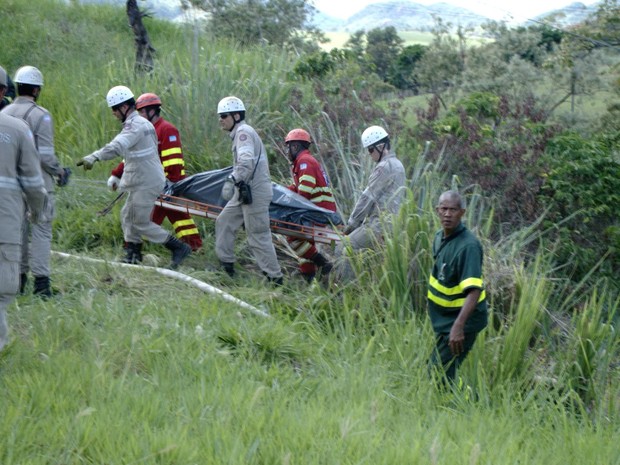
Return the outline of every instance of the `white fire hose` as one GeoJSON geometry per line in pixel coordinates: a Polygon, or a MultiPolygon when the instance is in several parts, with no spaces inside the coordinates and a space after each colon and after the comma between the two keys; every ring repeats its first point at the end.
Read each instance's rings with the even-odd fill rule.
{"type": "Polygon", "coordinates": [[[65,258],[71,258],[96,263],[101,263],[108,264],[113,266],[128,267],[153,271],[168,277],[174,278],[188,283],[207,293],[218,296],[227,301],[235,304],[244,309],[248,310],[254,314],[263,317],[269,318],[271,316],[268,313],[253,306],[248,303],[237,298],[227,293],[220,289],[187,275],[168,269],[156,267],[123,263],[70,254],[53,251],[54,255],[65,258]]]}

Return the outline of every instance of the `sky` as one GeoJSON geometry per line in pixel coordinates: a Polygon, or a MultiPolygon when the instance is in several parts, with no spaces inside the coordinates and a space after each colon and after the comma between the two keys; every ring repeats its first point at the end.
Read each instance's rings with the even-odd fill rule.
{"type": "MultiPolygon", "coordinates": [[[[468,9],[475,13],[480,14],[495,20],[504,20],[508,22],[522,22],[528,19],[549,11],[567,6],[578,0],[472,0],[412,0],[413,3],[428,5],[439,3],[446,3],[468,9]]],[[[363,9],[367,5],[375,3],[381,3],[388,0],[314,0],[314,6],[324,13],[342,19],[346,19],[363,9]]],[[[579,0],[586,5],[595,4],[597,0],[579,0]]]]}

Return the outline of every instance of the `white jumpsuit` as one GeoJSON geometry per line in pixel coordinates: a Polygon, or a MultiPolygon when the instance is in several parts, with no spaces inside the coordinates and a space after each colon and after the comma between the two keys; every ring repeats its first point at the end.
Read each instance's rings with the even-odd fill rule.
{"type": "Polygon", "coordinates": [[[281,270],[272,240],[270,227],[269,208],[273,193],[266,150],[256,131],[244,121],[240,121],[231,132],[233,160],[233,170],[232,174],[237,182],[242,181],[250,185],[252,193],[252,203],[248,205],[242,204],[239,199],[239,192],[236,188],[233,197],[227,204],[216,220],[216,253],[220,261],[224,263],[235,263],[234,246],[236,235],[241,226],[245,225],[247,240],[249,246],[259,267],[269,278],[278,278],[282,276],[281,270]]]}
{"type": "Polygon", "coordinates": [[[124,171],[118,190],[128,192],[127,200],[121,211],[121,221],[125,241],[129,243],[141,243],[143,237],[154,243],[164,243],[169,237],[169,233],[159,225],[151,221],[151,213],[154,207],[154,202],[163,190],[165,183],[165,177],[163,167],[159,158],[156,132],[152,124],[133,110],[127,117],[123,124],[123,129],[113,140],[102,148],[92,153],[100,160],[109,160],[119,156],[125,159],[124,171]]]}
{"type": "Polygon", "coordinates": [[[352,278],[353,274],[349,261],[342,258],[346,242],[350,243],[350,248],[354,251],[371,248],[382,235],[382,229],[391,227],[391,216],[398,214],[404,196],[405,172],[403,165],[392,151],[382,157],[371,173],[368,184],[358,200],[348,220],[347,227],[354,230],[347,237],[347,241],[339,243],[335,253],[338,260],[336,276],[346,280],[352,278]]]}
{"type": "Polygon", "coordinates": [[[11,105],[4,108],[3,113],[22,119],[28,124],[34,136],[34,140],[40,159],[41,171],[48,197],[46,207],[37,224],[31,224],[27,219],[23,222],[22,233],[22,247],[20,273],[26,273],[30,270],[35,277],[49,277],[51,273],[50,263],[51,259],[52,223],[55,216],[55,202],[54,193],[56,178],[61,170],[60,164],[55,154],[53,126],[53,121],[49,112],[29,98],[18,96],[11,105]]]}
{"type": "Polygon", "coordinates": [[[22,120],[0,113],[0,184],[0,253],[0,350],[8,342],[8,327],[6,315],[6,309],[13,300],[19,288],[20,261],[22,236],[21,231],[25,217],[26,204],[34,222],[40,217],[46,206],[47,195],[41,173],[41,164],[34,142],[33,135],[29,128],[22,120]]]}

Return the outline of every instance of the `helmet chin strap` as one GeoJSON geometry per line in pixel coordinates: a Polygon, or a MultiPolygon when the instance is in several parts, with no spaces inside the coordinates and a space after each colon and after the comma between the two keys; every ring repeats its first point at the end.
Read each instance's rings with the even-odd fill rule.
{"type": "Polygon", "coordinates": [[[119,112],[121,113],[122,117],[122,122],[126,122],[125,121],[130,110],[130,108],[127,109],[127,111],[123,112],[122,109],[119,108],[119,112]]]}

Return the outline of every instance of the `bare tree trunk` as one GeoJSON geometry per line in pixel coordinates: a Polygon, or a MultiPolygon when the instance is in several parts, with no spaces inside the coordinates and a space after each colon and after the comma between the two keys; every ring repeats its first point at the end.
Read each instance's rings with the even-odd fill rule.
{"type": "Polygon", "coordinates": [[[135,72],[139,74],[145,73],[150,73],[154,69],[153,56],[156,50],[151,44],[145,27],[142,22],[142,17],[149,17],[146,13],[141,12],[138,7],[136,0],[127,0],[127,12],[129,23],[133,30],[135,38],[136,50],[135,72]]]}

